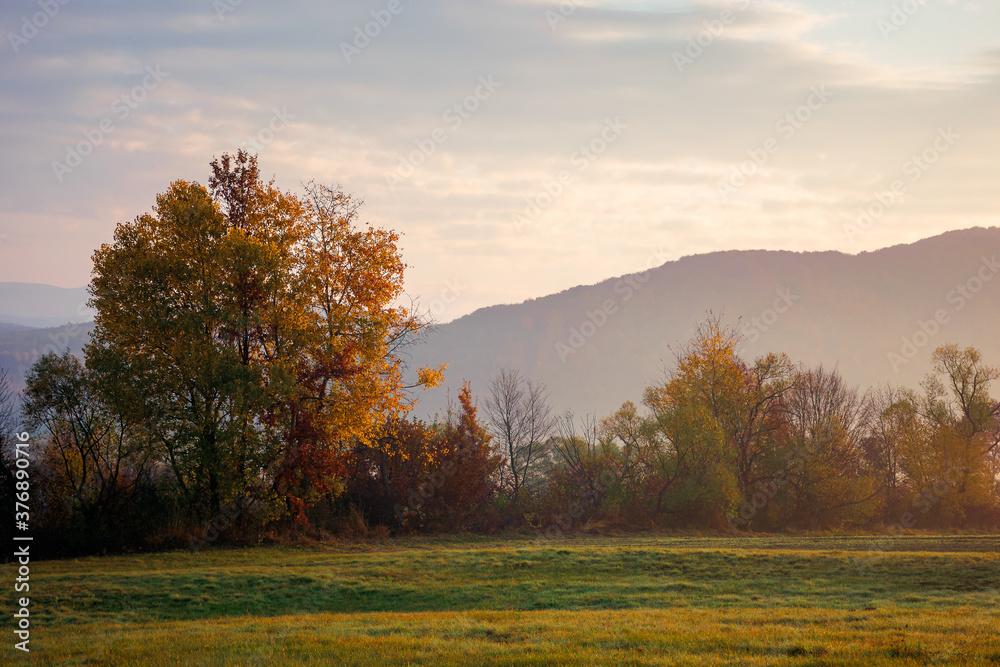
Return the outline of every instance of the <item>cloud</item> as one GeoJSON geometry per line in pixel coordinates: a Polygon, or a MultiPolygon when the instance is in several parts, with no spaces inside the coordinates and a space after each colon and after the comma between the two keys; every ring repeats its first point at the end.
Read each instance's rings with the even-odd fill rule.
{"type": "MultiPolygon", "coordinates": [[[[680,73],[672,59],[731,3],[583,2],[553,30],[545,15],[560,3],[439,0],[406,1],[384,26],[385,0],[359,3],[294,2],[278,7],[242,2],[220,18],[210,3],[70,4],[0,70],[3,161],[0,168],[5,260],[19,237],[47,281],[71,286],[87,282],[91,250],[111,238],[115,223],[150,209],[156,194],[177,178],[206,181],[209,159],[264,134],[276,109],[295,117],[259,149],[262,169],[293,190],[304,179],[338,182],[367,201],[366,214],[377,223],[403,231],[410,292],[434,295],[456,274],[469,286],[448,313],[458,315],[496,300],[517,301],[634,270],[651,247],[668,246],[678,255],[734,247],[857,250],[906,241],[957,226],[996,224],[992,166],[1000,138],[990,111],[998,106],[1000,65],[995,38],[981,37],[969,55],[919,62],[905,35],[886,46],[875,28],[880,13],[846,2],[754,2],[707,45],[693,64],[680,73]],[[854,248],[842,228],[944,126],[954,126],[963,137],[854,248]],[[778,149],[729,202],[719,202],[718,183],[772,136],[783,139],[778,149]],[[51,166],[110,114],[114,131],[59,183],[51,166]],[[574,178],[526,230],[516,230],[511,218],[565,170],[574,178]],[[780,137],[777,123],[807,102],[812,87],[826,85],[835,95],[788,139],[780,137]],[[149,65],[171,74],[122,120],[111,106],[140,83],[149,65]],[[582,171],[573,157],[596,139],[609,118],[618,118],[629,127],[582,171]],[[393,185],[389,177],[440,128],[445,134],[412,174],[393,185]],[[454,124],[454,109],[475,94],[482,77],[494,77],[500,87],[454,124]],[[896,43],[909,59],[885,56],[896,43]],[[358,49],[347,61],[343,44],[358,49]]],[[[942,5],[956,43],[975,30],[951,15],[982,21],[962,8],[942,5]]],[[[22,17],[8,7],[0,15],[4,28],[14,30],[22,17]]],[[[0,280],[15,279],[8,261],[0,280]]]]}

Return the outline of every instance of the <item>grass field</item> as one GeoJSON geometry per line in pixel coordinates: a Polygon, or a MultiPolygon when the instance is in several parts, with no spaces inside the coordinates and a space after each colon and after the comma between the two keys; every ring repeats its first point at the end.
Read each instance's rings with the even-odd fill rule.
{"type": "Polygon", "coordinates": [[[19,663],[101,665],[257,664],[414,664],[499,665],[566,664],[685,665],[1000,664],[1000,537],[818,538],[581,538],[555,542],[467,537],[410,539],[379,544],[341,544],[306,548],[264,547],[43,562],[32,565],[33,628],[30,658],[5,645],[2,654],[19,663]]]}

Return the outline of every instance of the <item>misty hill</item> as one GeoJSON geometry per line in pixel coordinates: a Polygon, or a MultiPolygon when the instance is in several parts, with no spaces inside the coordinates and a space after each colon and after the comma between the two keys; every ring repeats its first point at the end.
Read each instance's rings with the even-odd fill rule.
{"type": "Polygon", "coordinates": [[[66,323],[62,326],[39,329],[0,323],[0,368],[6,370],[15,387],[19,392],[23,387],[23,376],[39,357],[48,352],[62,353],[68,350],[82,359],[82,349],[88,340],[93,327],[93,322],[81,323],[66,323]]]}
{"type": "Polygon", "coordinates": [[[413,365],[450,364],[445,387],[419,393],[418,416],[443,410],[448,389],[453,399],[463,377],[471,381],[475,395],[484,395],[488,378],[501,366],[508,365],[549,386],[553,408],[604,416],[626,400],[638,400],[644,387],[674,361],[670,347],[688,340],[709,309],[743,328],[746,340],[741,353],[748,361],[769,351],[786,352],[793,361],[839,367],[846,380],[863,388],[888,382],[916,388],[928,370],[932,349],[947,342],[977,346],[990,364],[1000,364],[1000,279],[994,257],[1000,253],[1000,227],[951,232],[918,242],[855,255],[836,252],[732,251],[686,257],[641,274],[612,279],[519,304],[488,307],[439,327],[411,352],[413,365]]]}
{"type": "Polygon", "coordinates": [[[35,328],[56,327],[69,322],[86,322],[93,319],[94,312],[85,305],[89,297],[86,287],[74,288],[61,288],[43,284],[7,282],[0,284],[0,322],[18,324],[35,328]]]}

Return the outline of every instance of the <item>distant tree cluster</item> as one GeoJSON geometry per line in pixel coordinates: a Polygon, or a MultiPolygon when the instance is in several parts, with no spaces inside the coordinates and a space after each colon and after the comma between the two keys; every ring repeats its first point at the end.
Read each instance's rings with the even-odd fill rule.
{"type": "Polygon", "coordinates": [[[1000,369],[985,364],[977,350],[948,344],[935,350],[932,369],[919,392],[887,387],[862,394],[846,385],[837,371],[796,366],[783,355],[770,354],[748,363],[738,356],[739,332],[711,317],[699,326],[696,336],[676,354],[676,363],[663,379],[645,390],[642,410],[630,402],[598,422],[590,420],[577,432],[571,415],[563,421],[563,428],[541,448],[552,459],[539,492],[546,533],[562,533],[566,525],[580,527],[588,521],[623,527],[709,528],[735,531],[770,530],[996,528],[1000,523],[1000,404],[989,395],[990,383],[1000,378],[1000,369]]]}
{"type": "MultiPolygon", "coordinates": [[[[888,387],[860,394],[834,371],[796,366],[784,355],[770,354],[750,362],[739,357],[739,333],[711,315],[677,353],[674,366],[644,392],[640,407],[629,402],[604,418],[553,415],[544,386],[502,368],[486,388],[480,408],[467,383],[445,416],[430,423],[408,417],[414,403],[409,390],[439,384],[444,369],[419,369],[411,386],[404,381],[405,348],[428,324],[414,309],[398,307],[404,268],[394,232],[358,224],[359,202],[338,190],[310,183],[298,197],[260,179],[255,157],[242,151],[213,161],[208,187],[178,180],[158,197],[153,212],[117,226],[114,241],[95,251],[91,303],[98,313],[84,363],[69,354],[45,354],[26,374],[22,420],[36,441],[32,525],[49,554],[186,546],[198,548],[218,539],[257,539],[267,531],[383,532],[530,529],[548,538],[579,529],[691,528],[740,531],[771,530],[970,528],[1000,526],[1000,404],[989,395],[1000,369],[985,364],[975,348],[940,347],[921,392],[888,387]]],[[[4,497],[13,486],[10,437],[16,421],[10,384],[0,377],[0,475],[4,497]]]]}

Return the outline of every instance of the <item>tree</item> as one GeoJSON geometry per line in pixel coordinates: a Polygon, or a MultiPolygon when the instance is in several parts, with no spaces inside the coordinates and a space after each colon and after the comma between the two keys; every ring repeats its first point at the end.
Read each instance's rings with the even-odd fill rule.
{"type": "MultiPolygon", "coordinates": [[[[241,151],[213,161],[210,191],[196,183],[176,181],[158,198],[153,212],[117,226],[114,242],[95,251],[91,306],[98,312],[86,359],[106,395],[115,395],[115,407],[141,423],[158,445],[158,455],[169,464],[188,505],[198,518],[218,514],[222,504],[249,496],[266,505],[280,500],[284,510],[302,519],[304,507],[342,486],[343,456],[355,438],[368,436],[388,415],[407,410],[398,347],[424,325],[411,313],[391,306],[402,290],[403,265],[397,248],[398,234],[383,229],[356,229],[358,204],[337,190],[311,185],[304,200],[260,180],[256,157],[241,151]],[[113,391],[126,377],[128,386],[113,391]]],[[[440,371],[420,370],[418,384],[432,384],[440,380],[440,371]]]]}
{"type": "Polygon", "coordinates": [[[891,525],[907,510],[909,485],[904,463],[907,441],[915,439],[920,428],[919,417],[914,406],[918,403],[915,395],[912,391],[886,386],[870,392],[865,399],[863,435],[860,442],[868,468],[874,478],[878,495],[878,516],[884,524],[891,525]]]}
{"type": "Polygon", "coordinates": [[[37,468],[39,477],[37,487],[44,495],[37,499],[39,523],[48,523],[50,529],[57,525],[81,542],[106,548],[119,543],[127,531],[126,518],[135,515],[133,503],[139,486],[149,482],[150,464],[149,448],[143,434],[123,415],[109,408],[97,391],[93,374],[68,352],[60,356],[50,353],[40,358],[27,373],[23,411],[26,425],[39,439],[39,451],[44,452],[37,468]]]}
{"type": "Polygon", "coordinates": [[[1000,369],[984,364],[978,350],[949,344],[938,348],[932,356],[932,373],[923,381],[924,395],[917,406],[931,433],[922,446],[907,457],[909,475],[913,481],[924,514],[937,505],[937,520],[943,524],[966,523],[994,523],[997,519],[998,500],[994,457],[1000,443],[1000,405],[990,395],[990,384],[1000,377],[1000,369]]]}
{"type": "Polygon", "coordinates": [[[114,245],[104,245],[95,253],[90,305],[97,310],[91,343],[85,349],[88,365],[94,370],[103,389],[108,390],[122,378],[128,378],[128,393],[121,393],[118,408],[143,423],[162,448],[160,453],[170,465],[189,506],[200,507],[203,513],[218,514],[222,503],[247,490],[252,470],[259,469],[266,438],[259,421],[267,400],[264,370],[249,347],[250,314],[242,311],[234,264],[254,241],[245,231],[231,226],[201,185],[177,181],[158,198],[154,213],[117,226],[114,245]]]}
{"type": "Polygon", "coordinates": [[[459,393],[459,408],[457,412],[450,408],[442,435],[445,445],[446,461],[453,460],[456,465],[454,478],[441,490],[442,497],[455,513],[461,515],[495,497],[498,490],[500,472],[503,461],[492,445],[492,438],[478,417],[478,408],[473,400],[470,383],[465,382],[459,393]]]}
{"type": "Polygon", "coordinates": [[[398,233],[369,226],[359,230],[357,220],[361,203],[339,190],[310,183],[306,188],[304,235],[296,255],[298,271],[294,292],[302,323],[293,375],[296,389],[288,401],[278,405],[269,418],[282,425],[283,450],[273,488],[290,502],[300,519],[305,504],[343,488],[343,456],[356,440],[370,441],[386,421],[398,420],[413,407],[404,390],[417,386],[430,387],[442,381],[444,367],[419,369],[417,383],[405,386],[402,375],[405,364],[401,352],[424,328],[425,323],[411,311],[390,305],[400,296],[405,265],[398,252],[398,233]]]}
{"type": "Polygon", "coordinates": [[[651,413],[645,424],[646,438],[650,443],[646,477],[647,503],[652,504],[655,512],[672,516],[674,524],[693,521],[705,524],[721,524],[723,516],[739,503],[735,471],[735,450],[706,400],[705,386],[693,375],[674,371],[663,384],[650,386],[644,392],[643,403],[651,413]]]}
{"type": "Polygon", "coordinates": [[[349,499],[362,507],[369,518],[379,523],[396,525],[408,530],[439,527],[454,529],[464,526],[495,495],[501,460],[492,447],[489,434],[479,422],[470,387],[466,382],[460,391],[458,409],[449,408],[446,422],[428,425],[419,420],[394,419],[386,425],[376,442],[358,442],[353,452],[347,490],[349,499]]]}
{"type": "Polygon", "coordinates": [[[950,344],[937,348],[932,357],[932,374],[924,381],[927,392],[929,413],[936,421],[947,421],[953,424],[973,454],[978,453],[988,455],[1000,447],[1000,403],[990,396],[990,386],[993,381],[1000,379],[1000,367],[985,365],[978,349],[970,347],[963,350],[956,345],[950,344]],[[945,392],[951,390],[951,401],[944,398],[945,392]]]}
{"type": "Polygon", "coordinates": [[[785,355],[769,354],[758,359],[751,366],[739,358],[736,352],[740,339],[739,331],[722,323],[718,316],[710,315],[697,329],[694,338],[676,353],[676,366],[661,383],[648,388],[643,401],[654,410],[673,443],[688,442],[697,453],[698,467],[717,495],[713,500],[714,507],[725,508],[732,503],[727,485],[719,475],[732,475],[739,495],[746,504],[762,485],[768,486],[778,466],[776,433],[782,426],[782,399],[794,383],[794,368],[785,355]],[[707,469],[705,455],[715,449],[713,442],[720,442],[723,448],[715,454],[715,464],[707,469]]]}
{"type": "Polygon", "coordinates": [[[877,493],[874,482],[867,473],[864,452],[860,446],[864,405],[856,390],[849,388],[836,370],[830,372],[820,366],[815,369],[800,369],[783,401],[783,411],[787,426],[783,437],[786,463],[776,480],[781,482],[782,490],[773,503],[783,511],[782,524],[809,529],[840,527],[850,522],[862,523],[870,502],[877,493]]]}
{"type": "Polygon", "coordinates": [[[610,484],[614,481],[613,460],[608,454],[609,448],[599,435],[600,427],[595,418],[588,415],[581,419],[579,429],[573,413],[568,411],[557,422],[558,435],[550,440],[552,460],[546,475],[550,500],[565,508],[581,501],[584,506],[594,509],[599,507],[608,494],[610,484]]]}
{"type": "Polygon", "coordinates": [[[932,371],[923,382],[924,393],[898,389],[884,389],[871,395],[863,444],[868,464],[877,477],[882,497],[881,519],[886,523],[911,528],[919,524],[926,526],[995,525],[1000,515],[1000,489],[997,482],[998,466],[997,447],[1000,408],[989,392],[992,381],[998,378],[998,369],[984,364],[978,350],[949,344],[938,348],[932,356],[932,371]]]}
{"type": "Polygon", "coordinates": [[[547,442],[557,424],[547,400],[545,386],[523,378],[518,370],[502,368],[489,383],[489,391],[484,408],[490,428],[505,459],[505,473],[504,486],[513,498],[517,498],[522,489],[532,484],[538,463],[548,454],[547,442]]]}

